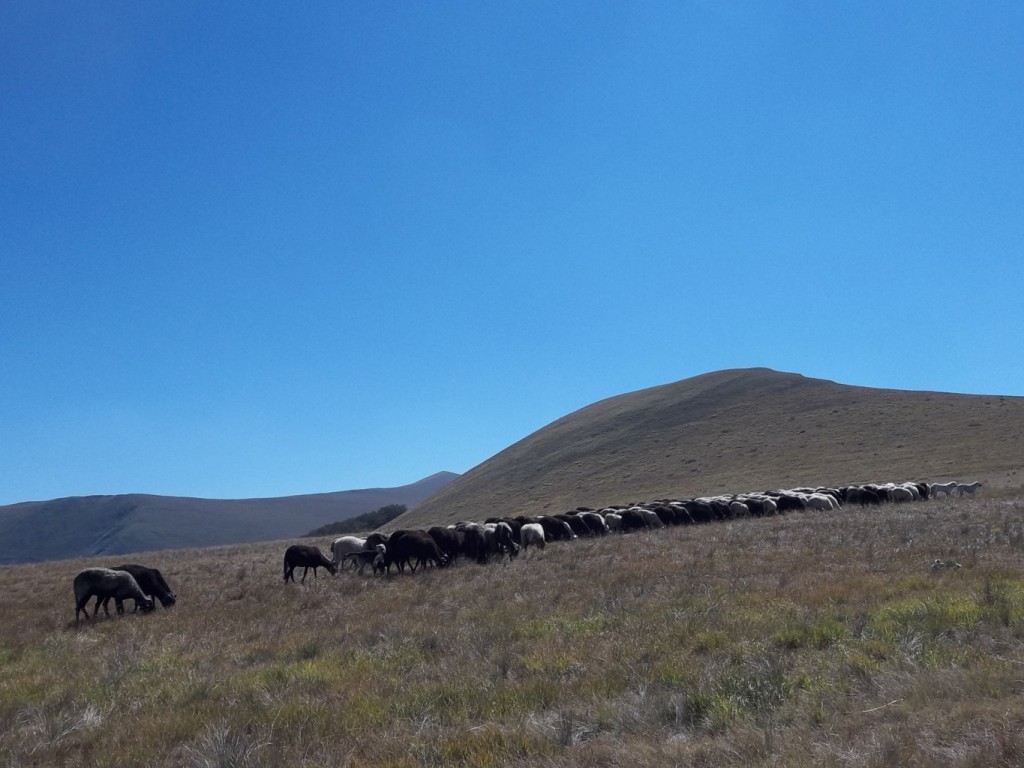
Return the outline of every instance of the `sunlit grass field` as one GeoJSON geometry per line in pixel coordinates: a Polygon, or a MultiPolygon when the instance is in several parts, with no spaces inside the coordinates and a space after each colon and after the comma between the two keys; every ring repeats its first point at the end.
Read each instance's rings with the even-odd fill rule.
{"type": "Polygon", "coordinates": [[[286,542],[0,568],[0,763],[4,766],[504,766],[508,765],[629,766],[1011,766],[1024,760],[1024,498],[935,501],[837,513],[804,513],[554,544],[509,564],[470,565],[382,579],[346,573],[284,585],[281,560],[286,542]],[[82,567],[134,561],[160,568],[180,597],[176,608],[75,624],[71,580],[82,567]],[[960,568],[932,568],[936,559],[958,562],[960,568]]]}

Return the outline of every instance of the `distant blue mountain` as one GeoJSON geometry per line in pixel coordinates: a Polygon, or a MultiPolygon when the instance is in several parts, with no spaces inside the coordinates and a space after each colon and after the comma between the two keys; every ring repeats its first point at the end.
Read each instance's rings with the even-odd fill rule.
{"type": "Polygon", "coordinates": [[[439,472],[412,484],[390,488],[375,488],[283,497],[227,500],[137,494],[73,497],[0,506],[0,565],[168,549],[203,547],[299,537],[317,527],[369,512],[386,505],[401,504],[413,508],[459,476],[453,472],[439,472]]]}

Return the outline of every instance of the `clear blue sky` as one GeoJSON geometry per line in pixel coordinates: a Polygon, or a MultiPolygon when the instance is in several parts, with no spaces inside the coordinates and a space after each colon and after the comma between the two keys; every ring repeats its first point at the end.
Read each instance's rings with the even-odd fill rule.
{"type": "Polygon", "coordinates": [[[0,19],[0,503],[74,495],[135,492],[216,497],[272,496],[409,483],[441,469],[464,472],[552,420],[599,399],[723,368],[762,365],[857,385],[1024,395],[1024,5],[1018,2],[747,2],[708,0],[633,3],[325,2],[59,2],[4,0],[0,19]]]}

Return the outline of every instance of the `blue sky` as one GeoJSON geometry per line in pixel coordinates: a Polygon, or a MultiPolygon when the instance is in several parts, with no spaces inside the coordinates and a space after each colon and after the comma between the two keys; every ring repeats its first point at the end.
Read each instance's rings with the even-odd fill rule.
{"type": "Polygon", "coordinates": [[[464,472],[536,429],[599,399],[724,368],[760,365],[867,386],[1024,395],[1024,55],[1024,5],[1014,2],[844,2],[488,3],[54,2],[5,0],[0,15],[0,504],[71,495],[137,492],[214,497],[272,496],[404,484],[443,469],[464,472]]]}

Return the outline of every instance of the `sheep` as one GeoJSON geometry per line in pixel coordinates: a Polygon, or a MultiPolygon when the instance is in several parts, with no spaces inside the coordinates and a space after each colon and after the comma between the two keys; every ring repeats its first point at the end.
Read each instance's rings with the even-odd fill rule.
{"type": "Polygon", "coordinates": [[[982,483],[977,481],[969,484],[958,484],[956,489],[960,497],[967,495],[974,495],[975,491],[982,487],[982,483]]]}
{"type": "Polygon", "coordinates": [[[391,559],[399,568],[399,572],[404,572],[404,566],[408,564],[414,573],[417,566],[426,566],[427,562],[432,562],[438,567],[443,567],[448,564],[449,559],[441,550],[434,539],[426,531],[420,530],[395,531],[391,536],[385,557],[391,559]]]}
{"type": "Polygon", "coordinates": [[[609,528],[605,520],[600,514],[594,512],[587,511],[579,513],[579,516],[590,529],[593,535],[605,535],[609,532],[609,528]]]}
{"type": "Polygon", "coordinates": [[[144,593],[132,575],[126,571],[103,568],[89,568],[82,571],[74,578],[73,587],[75,602],[75,621],[78,625],[81,612],[89,619],[87,604],[91,597],[96,596],[97,600],[94,609],[93,618],[97,613],[102,603],[106,614],[109,617],[107,602],[111,597],[118,601],[131,598],[145,613],[154,609],[154,601],[144,593]]]}
{"type": "MultiPolygon", "coordinates": [[[[176,604],[177,596],[171,589],[159,570],[136,564],[121,564],[111,569],[130,573],[144,593],[159,600],[163,608],[168,608],[176,604]]],[[[123,600],[115,597],[116,613],[123,613],[123,600]]],[[[135,611],[137,612],[141,606],[135,600],[135,611]]],[[[109,597],[104,600],[104,609],[107,610],[107,605],[109,597]]]]}
{"type": "Polygon", "coordinates": [[[851,505],[858,504],[862,507],[870,505],[878,506],[881,502],[878,495],[875,491],[862,487],[854,486],[847,489],[846,496],[846,503],[851,505]]]}
{"type": "Polygon", "coordinates": [[[891,500],[896,503],[901,503],[915,501],[912,492],[907,488],[902,486],[898,486],[889,490],[891,500]]]}
{"type": "Polygon", "coordinates": [[[585,522],[576,514],[559,514],[552,517],[563,522],[568,525],[572,532],[577,537],[586,537],[593,534],[585,522]]]}
{"type": "Polygon", "coordinates": [[[602,516],[609,531],[622,531],[623,527],[623,522],[620,514],[613,512],[608,512],[602,516]]]}
{"type": "MultiPolygon", "coordinates": [[[[813,493],[809,494],[802,494],[803,500],[807,509],[819,511],[833,511],[839,509],[839,504],[831,495],[819,493],[813,493]]],[[[908,497],[910,492],[907,492],[908,497]]]]}
{"type": "Polygon", "coordinates": [[[380,574],[383,575],[390,572],[391,558],[386,552],[380,552],[376,554],[373,563],[373,569],[374,575],[380,574]]]}
{"type": "Polygon", "coordinates": [[[563,521],[551,516],[543,515],[537,516],[537,522],[543,527],[546,537],[552,540],[575,540],[577,537],[570,526],[563,521]]]}
{"type": "Polygon", "coordinates": [[[364,551],[376,551],[374,546],[366,547],[367,538],[346,535],[337,538],[333,540],[330,546],[332,554],[332,560],[339,570],[343,568],[343,561],[347,555],[364,551]]]}
{"type": "Polygon", "coordinates": [[[449,564],[453,564],[458,556],[465,553],[464,545],[465,543],[465,531],[438,526],[430,527],[427,532],[435,541],[443,554],[449,557],[449,564]]]}
{"type": "Polygon", "coordinates": [[[520,530],[520,539],[521,547],[524,551],[532,544],[542,549],[546,546],[544,528],[538,523],[529,523],[523,525],[520,530]]]}
{"type": "Polygon", "coordinates": [[[636,530],[643,530],[649,528],[649,522],[643,511],[638,508],[629,508],[618,513],[621,520],[621,531],[626,532],[636,530]]]}
{"type": "Polygon", "coordinates": [[[294,569],[300,566],[304,568],[303,576],[300,583],[304,583],[309,568],[313,568],[315,579],[317,575],[317,568],[322,567],[327,568],[331,574],[337,574],[338,568],[334,562],[325,556],[317,546],[296,544],[287,547],[284,557],[284,580],[286,584],[290,579],[294,584],[294,569]]]}
{"type": "Polygon", "coordinates": [[[749,517],[750,515],[750,508],[747,503],[737,500],[730,501],[730,506],[732,517],[736,518],[749,517]]]}
{"type": "Polygon", "coordinates": [[[458,523],[454,530],[461,535],[461,553],[481,564],[485,563],[488,556],[487,545],[484,527],[476,523],[458,523]]]}
{"type": "Polygon", "coordinates": [[[659,515],[653,510],[642,507],[638,507],[637,509],[643,516],[647,524],[647,527],[657,529],[664,528],[665,524],[659,515]]]}
{"type": "Polygon", "coordinates": [[[361,575],[367,564],[373,564],[378,556],[385,554],[387,548],[382,544],[378,544],[375,550],[362,550],[348,553],[343,556],[343,560],[351,559],[354,563],[353,567],[361,575]]]}
{"type": "Polygon", "coordinates": [[[515,536],[512,526],[508,523],[503,521],[495,524],[495,542],[500,559],[507,555],[510,561],[519,555],[520,545],[515,541],[515,536]]]}

